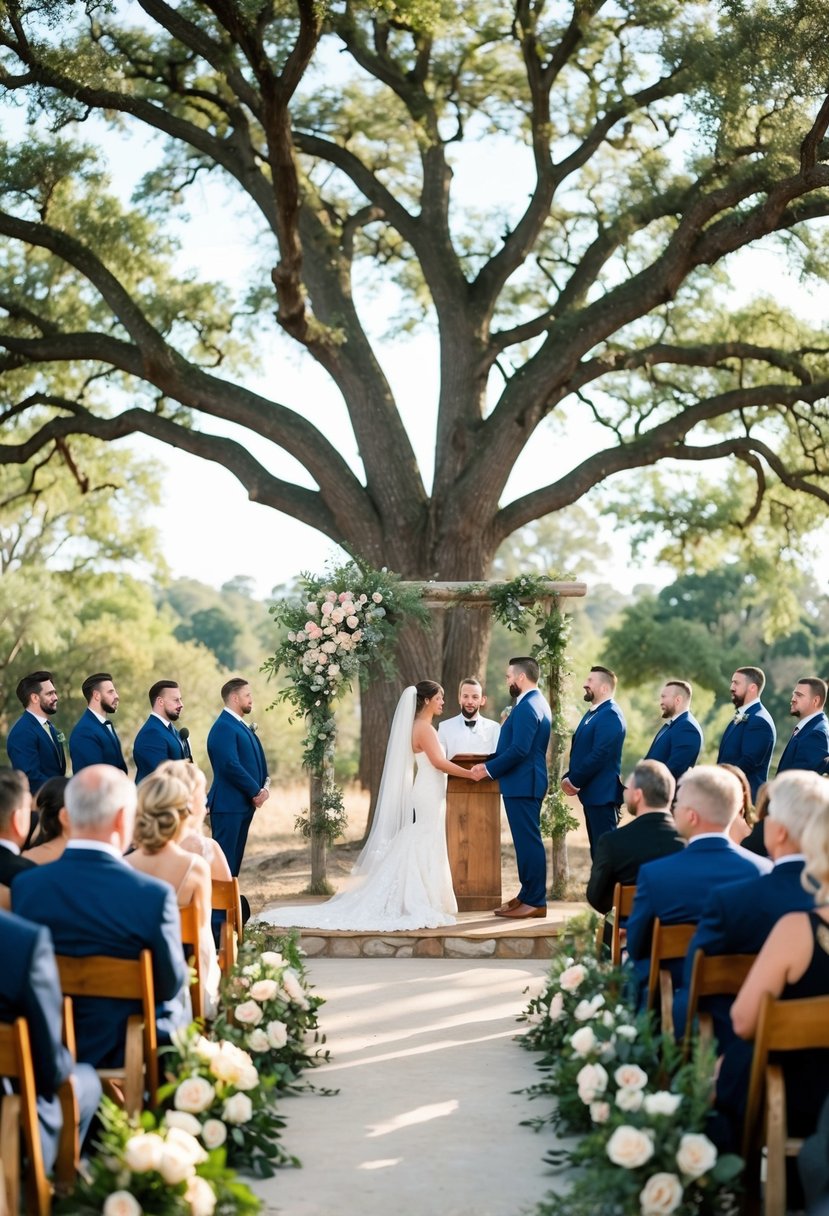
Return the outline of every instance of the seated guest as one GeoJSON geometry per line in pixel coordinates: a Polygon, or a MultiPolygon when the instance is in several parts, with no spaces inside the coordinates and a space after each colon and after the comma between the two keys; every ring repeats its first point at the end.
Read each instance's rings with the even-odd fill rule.
{"type": "MultiPolygon", "coordinates": [[[[152,954],[159,1042],[167,1043],[173,1030],[190,1022],[188,974],[181,946],[180,920],[175,897],[169,885],[135,871],[122,856],[132,837],[136,803],[136,788],[121,771],[106,765],[92,765],[68,781],[65,798],[70,824],[70,839],[62,856],[47,866],[33,867],[16,878],[13,889],[14,912],[51,929],[56,953],[77,957],[100,955],[130,959],[149,949],[152,954]]],[[[100,1068],[122,1065],[127,1018],[139,1008],[135,1001],[92,997],[74,999],[78,1057],[100,1068]]]]}
{"type": "Polygon", "coordinates": [[[751,791],[748,780],[743,771],[734,765],[725,763],[719,766],[734,774],[741,784],[742,792],[742,802],[739,810],[729,830],[729,837],[736,844],[741,844],[750,835],[753,822],[751,791]]]}
{"type": "Polygon", "coordinates": [[[62,1043],[62,994],[49,930],[0,910],[0,938],[3,944],[3,965],[0,969],[0,1022],[10,1024],[19,1017],[27,1019],[34,1067],[40,1136],[46,1173],[50,1173],[56,1160],[63,1115],[56,1091],[69,1076],[73,1076],[79,1109],[79,1131],[82,1144],[100,1099],[101,1085],[94,1068],[87,1064],[75,1064],[68,1050],[62,1043]]]}
{"type": "MultiPolygon", "coordinates": [[[[687,990],[695,951],[700,948],[708,955],[759,953],[776,922],[790,911],[805,911],[814,907],[814,895],[801,883],[805,861],[801,849],[801,837],[806,824],[816,810],[829,806],[829,783],[813,773],[790,771],[768,783],[768,814],[763,823],[767,851],[774,864],[769,873],[740,883],[714,887],[710,893],[686,959],[682,988],[677,991],[674,1006],[675,1024],[680,1032],[685,1023],[687,990]]],[[[712,1012],[716,1037],[722,1050],[733,1037],[729,1015],[732,997],[709,998],[703,1007],[712,1012]]]]}
{"type": "Polygon", "coordinates": [[[62,855],[68,839],[69,831],[69,819],[64,803],[64,797],[68,778],[55,776],[44,783],[35,798],[35,806],[39,816],[38,829],[31,845],[25,849],[25,857],[36,864],[44,864],[55,860],[62,855]]]}
{"type": "MultiPolygon", "coordinates": [[[[156,771],[144,779],[138,789],[137,811],[133,839],[136,848],[126,859],[128,864],[141,873],[160,879],[173,887],[179,908],[198,900],[202,919],[197,947],[201,964],[206,1017],[214,1018],[218,1007],[218,991],[221,978],[211,928],[211,877],[207,862],[202,858],[182,848],[179,842],[190,814],[190,790],[188,784],[173,775],[156,771]]],[[[189,762],[179,761],[185,767],[189,762]]]]}
{"type": "Polygon", "coordinates": [[[31,818],[31,797],[25,772],[13,769],[0,769],[0,883],[9,888],[13,880],[18,874],[33,867],[34,863],[20,853],[29,833],[31,818]]]}
{"type": "Polygon", "coordinates": [[[231,875],[230,868],[221,846],[213,839],[204,833],[204,824],[207,812],[206,801],[207,786],[205,774],[192,762],[181,760],[167,760],[158,766],[155,773],[173,776],[187,786],[190,796],[190,814],[185,822],[182,834],[177,843],[180,848],[203,857],[209,866],[211,881],[230,881],[231,875]]]}
{"type": "MultiPolygon", "coordinates": [[[[735,1140],[743,1124],[752,1052],[751,1043],[757,1028],[761,1001],[765,994],[784,1000],[829,994],[829,798],[823,797],[806,821],[801,833],[801,846],[805,859],[803,882],[815,885],[815,909],[788,913],[775,923],[731,1009],[731,1019],[737,1039],[726,1049],[717,1082],[716,1101],[718,1112],[728,1120],[735,1140]]],[[[788,1131],[793,1136],[811,1135],[816,1129],[819,1112],[829,1093],[829,1050],[785,1053],[781,1056],[786,1084],[788,1131]]],[[[774,815],[774,790],[770,797],[770,818],[774,815]]]]}
{"type": "Polygon", "coordinates": [[[681,851],[686,845],[676,828],[670,809],[675,790],[675,782],[666,765],[658,761],[645,759],[636,765],[625,787],[624,799],[627,810],[634,818],[620,830],[601,836],[598,841],[587,889],[587,900],[598,912],[605,913],[611,909],[615,884],[631,885],[636,883],[639,868],[643,863],[681,851]]]}
{"type": "Polygon", "coordinates": [[[754,823],[748,836],[740,842],[741,847],[762,857],[768,856],[765,846],[764,837],[763,821],[767,815],[769,782],[766,782],[759,788],[755,802],[754,813],[754,823]]]}
{"type": "MultiPolygon", "coordinates": [[[[699,921],[708,895],[713,886],[755,877],[771,868],[770,864],[735,846],[728,836],[728,830],[740,807],[742,792],[736,777],[719,766],[699,766],[687,772],[680,780],[674,810],[675,824],[688,845],[683,851],[645,864],[639,870],[636,895],[627,927],[627,947],[639,983],[640,999],[646,990],[654,919],[658,917],[662,923],[672,924],[699,921]]],[[[682,962],[670,966],[675,986],[680,983],[682,962]]]]}

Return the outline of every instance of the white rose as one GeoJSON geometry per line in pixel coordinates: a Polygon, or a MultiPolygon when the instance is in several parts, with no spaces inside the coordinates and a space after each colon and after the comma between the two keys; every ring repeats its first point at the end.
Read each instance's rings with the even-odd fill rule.
{"type": "Polygon", "coordinates": [[[195,1171],[195,1166],[178,1144],[166,1142],[164,1147],[159,1167],[159,1171],[165,1182],[172,1186],[177,1185],[193,1175],[195,1171]]]}
{"type": "Polygon", "coordinates": [[[562,992],[556,992],[550,1003],[549,1011],[549,1015],[552,1020],[558,1020],[562,1013],[564,1004],[562,992]]]}
{"type": "Polygon", "coordinates": [[[713,1168],[717,1160],[717,1150],[713,1143],[704,1135],[700,1133],[687,1133],[682,1136],[676,1157],[677,1164],[681,1173],[687,1177],[699,1178],[713,1168]]]}
{"type": "Polygon", "coordinates": [[[603,1124],[609,1119],[611,1110],[609,1102],[604,1101],[597,1101],[590,1103],[589,1108],[590,1115],[592,1122],[599,1124],[603,1124]]]}
{"type": "Polygon", "coordinates": [[[580,985],[586,977],[587,973],[586,968],[581,964],[576,964],[563,970],[559,976],[559,985],[562,990],[569,992],[575,991],[580,985]]]}
{"type": "Polygon", "coordinates": [[[334,677],[338,675],[341,669],[339,664],[331,663],[329,666],[328,673],[330,677],[334,677]]]}
{"type": "Polygon", "coordinates": [[[247,1044],[251,1051],[259,1053],[269,1050],[270,1044],[268,1036],[262,1028],[255,1028],[247,1037],[247,1044]]]}
{"type": "Polygon", "coordinates": [[[627,1169],[634,1169],[646,1163],[652,1157],[654,1150],[653,1142],[650,1137],[642,1131],[629,1125],[622,1125],[615,1130],[607,1143],[606,1150],[608,1157],[614,1164],[627,1169]]]}
{"type": "Polygon", "coordinates": [[[383,596],[378,592],[374,592],[371,597],[372,601],[376,604],[380,604],[383,600],[383,596]]]}
{"type": "Polygon", "coordinates": [[[589,1000],[581,1000],[576,1007],[574,1011],[574,1016],[577,1021],[586,1021],[594,1017],[604,1002],[604,998],[600,993],[589,1000]]]}
{"type": "Polygon", "coordinates": [[[605,1092],[608,1081],[608,1074],[601,1064],[587,1064],[579,1072],[576,1079],[580,1098],[585,1104],[589,1104],[599,1095],[605,1092]]]}
{"type": "Polygon", "coordinates": [[[143,1173],[159,1169],[164,1143],[162,1137],[154,1133],[132,1135],[124,1147],[124,1163],[129,1170],[136,1173],[143,1173]]]}
{"type": "Polygon", "coordinates": [[[191,1178],[184,1197],[190,1208],[192,1216],[212,1216],[217,1202],[215,1193],[209,1182],[203,1178],[196,1176],[191,1178]]]}
{"type": "Polygon", "coordinates": [[[614,1080],[618,1086],[633,1089],[642,1089],[647,1084],[648,1080],[647,1074],[637,1065],[633,1064],[624,1064],[617,1068],[614,1073],[614,1080]]]}
{"type": "Polygon", "coordinates": [[[280,1021],[275,1020],[268,1023],[266,1028],[268,1040],[271,1047],[278,1050],[286,1046],[288,1039],[288,1029],[286,1024],[280,1021]]]}
{"type": "Polygon", "coordinates": [[[210,1040],[201,1035],[195,1042],[193,1046],[195,1054],[201,1059],[207,1061],[211,1060],[220,1050],[220,1043],[210,1040]]]}
{"type": "Polygon", "coordinates": [[[255,1001],[251,1000],[242,1003],[234,1008],[234,1019],[242,1025],[256,1026],[262,1021],[263,1013],[259,1005],[255,1001]]]}
{"type": "Polygon", "coordinates": [[[352,614],[349,614],[346,619],[346,623],[351,629],[355,629],[359,626],[359,621],[358,617],[352,614]]]}
{"type": "Polygon", "coordinates": [[[201,1113],[209,1108],[215,1098],[215,1089],[205,1078],[194,1076],[183,1080],[176,1090],[174,1098],[174,1108],[194,1115],[201,1113]]]}
{"type": "Polygon", "coordinates": [[[255,1066],[251,1064],[240,1068],[234,1083],[237,1089],[243,1091],[254,1090],[259,1084],[259,1075],[255,1066]]]}
{"type": "Polygon", "coordinates": [[[624,1111],[636,1111],[642,1106],[643,1096],[641,1090],[627,1087],[622,1087],[617,1091],[616,1098],[616,1104],[618,1108],[624,1111]]]}
{"type": "Polygon", "coordinates": [[[597,1043],[596,1037],[592,1029],[588,1026],[583,1026],[570,1037],[570,1043],[574,1052],[578,1055],[583,1057],[588,1055],[595,1050],[597,1043]]]}
{"type": "Polygon", "coordinates": [[[683,1187],[677,1175],[662,1172],[652,1175],[648,1180],[640,1193],[640,1207],[642,1216],[667,1216],[676,1210],[683,1198],[683,1187]]]}
{"type": "Polygon", "coordinates": [[[283,965],[284,961],[282,954],[275,951],[266,951],[261,954],[260,959],[261,963],[268,966],[279,967],[283,965]]]}
{"type": "Polygon", "coordinates": [[[607,1028],[613,1028],[615,1023],[615,1015],[609,1010],[604,1010],[601,1019],[602,1025],[607,1028]]]}
{"type": "Polygon", "coordinates": [[[224,1101],[223,1116],[227,1122],[235,1124],[242,1124],[247,1122],[251,1119],[253,1111],[252,1103],[249,1097],[243,1093],[236,1093],[224,1101]]]}
{"type": "Polygon", "coordinates": [[[648,1115],[673,1115],[682,1101],[682,1095],[662,1090],[645,1096],[643,1106],[648,1115]]]}
{"type": "Polygon", "coordinates": [[[305,608],[306,613],[310,616],[316,615],[318,611],[318,607],[317,603],[313,601],[309,601],[306,605],[305,608]]]}
{"type": "Polygon", "coordinates": [[[335,641],[329,640],[322,644],[321,650],[328,655],[333,655],[336,651],[337,647],[335,641]]]}
{"type": "Polygon", "coordinates": [[[617,1035],[629,1041],[635,1040],[639,1031],[636,1026],[628,1024],[616,1026],[616,1031],[617,1035]]]}
{"type": "Polygon", "coordinates": [[[262,979],[253,984],[249,990],[249,994],[252,999],[258,1002],[265,1002],[275,998],[278,991],[278,985],[276,981],[272,979],[262,979]]]}
{"type": "Polygon", "coordinates": [[[170,1128],[165,1140],[165,1146],[174,1145],[177,1151],[181,1152],[194,1166],[207,1160],[207,1155],[196,1137],[201,1131],[200,1125],[195,1135],[184,1129],[175,1127],[170,1128]]]}
{"type": "Polygon", "coordinates": [[[201,1134],[201,1124],[192,1114],[177,1110],[165,1112],[164,1119],[165,1126],[170,1129],[175,1128],[183,1131],[193,1136],[197,1136],[201,1134]]]}
{"type": "Polygon", "coordinates": [[[204,1143],[209,1150],[213,1150],[224,1144],[227,1138],[227,1130],[225,1125],[221,1120],[215,1119],[207,1119],[201,1129],[201,1137],[204,1143]]]}
{"type": "Polygon", "coordinates": [[[103,1216],[142,1216],[143,1210],[138,1202],[129,1192],[121,1190],[112,1193],[106,1198],[102,1210],[103,1216]]]}

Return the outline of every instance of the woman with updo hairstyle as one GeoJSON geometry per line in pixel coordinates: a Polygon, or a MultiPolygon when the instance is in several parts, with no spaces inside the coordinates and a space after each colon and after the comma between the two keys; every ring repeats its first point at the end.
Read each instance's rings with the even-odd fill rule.
{"type": "Polygon", "coordinates": [[[25,850],[25,857],[36,864],[45,864],[58,859],[63,853],[68,839],[69,819],[64,803],[64,796],[68,778],[62,776],[49,778],[40,788],[34,800],[34,808],[38,813],[38,827],[31,846],[25,850]]]}
{"type": "Polygon", "coordinates": [[[231,881],[231,871],[224,852],[216,841],[204,834],[204,824],[207,811],[206,802],[206,777],[202,770],[192,762],[184,760],[166,760],[155,769],[156,774],[168,774],[184,782],[190,791],[190,814],[179,842],[181,848],[204,858],[210,869],[211,879],[215,881],[231,881]]]}
{"type": "Polygon", "coordinates": [[[124,859],[135,869],[166,882],[174,888],[179,908],[187,906],[195,900],[199,907],[201,916],[198,949],[202,968],[205,1014],[209,1018],[214,1017],[218,1007],[218,992],[220,973],[211,928],[211,880],[209,867],[205,859],[184,849],[179,841],[190,823],[191,791],[188,784],[176,775],[156,770],[139,784],[133,842],[136,849],[124,859]]]}

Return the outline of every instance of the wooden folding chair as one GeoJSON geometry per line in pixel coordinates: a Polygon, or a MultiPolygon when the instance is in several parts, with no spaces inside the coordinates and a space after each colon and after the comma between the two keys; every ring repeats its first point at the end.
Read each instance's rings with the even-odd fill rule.
{"type": "Polygon", "coordinates": [[[226,918],[221,927],[218,956],[220,968],[224,977],[229,974],[236,962],[239,944],[243,941],[243,927],[240,891],[238,877],[233,877],[228,881],[212,881],[212,910],[226,912],[226,918]]]}
{"type": "Polygon", "coordinates": [[[629,917],[631,913],[636,892],[636,884],[626,885],[618,883],[614,887],[613,904],[613,918],[611,942],[611,964],[618,967],[621,963],[622,945],[622,927],[621,922],[629,917]]]}
{"type": "MultiPolygon", "coordinates": [[[[22,1137],[28,1163],[26,1181],[27,1199],[25,1211],[33,1216],[49,1216],[52,1204],[52,1187],[45,1171],[38,1120],[36,1084],[28,1025],[24,1018],[18,1018],[14,1023],[0,1025],[0,1075],[17,1082],[18,1092],[3,1096],[0,1105],[0,1164],[2,1168],[1,1186],[8,1211],[16,1215],[20,1208],[20,1141],[22,1137]]],[[[78,1106],[73,1084],[70,1079],[60,1087],[59,1096],[63,1118],[56,1165],[56,1178],[62,1186],[69,1186],[73,1182],[79,1158],[78,1106]]]]}
{"type": "Polygon", "coordinates": [[[195,978],[190,988],[193,1017],[204,1020],[204,977],[199,946],[202,918],[201,904],[195,898],[190,904],[179,908],[181,929],[181,937],[183,946],[192,948],[192,955],[187,959],[195,974],[195,978]]]}
{"type": "Polygon", "coordinates": [[[709,1012],[699,1012],[700,998],[715,996],[736,996],[757,956],[753,954],[708,955],[700,948],[695,951],[688,993],[687,1013],[683,1044],[683,1053],[687,1057],[692,1039],[694,1021],[698,1018],[700,1040],[710,1044],[714,1041],[713,1020],[709,1012]]]}
{"type": "Polygon", "coordinates": [[[77,958],[63,955],[56,956],[62,991],[66,997],[103,997],[141,1001],[142,1013],[129,1016],[126,1030],[124,1066],[97,1070],[107,1093],[130,1114],[138,1114],[142,1110],[145,1090],[149,1092],[152,1103],[159,1084],[155,1000],[151,952],[144,948],[137,959],[129,960],[98,955],[77,958]]]}
{"type": "Polygon", "coordinates": [[[694,923],[662,924],[658,917],[654,921],[648,985],[647,1007],[649,1011],[655,1009],[657,992],[659,992],[660,1019],[663,1033],[674,1034],[673,1015],[673,983],[670,971],[662,966],[663,962],[685,958],[692,938],[698,926],[694,923]]]}
{"type": "Polygon", "coordinates": [[[786,1209],[786,1158],[799,1155],[803,1140],[788,1135],[785,1081],[782,1064],[769,1062],[769,1053],[805,1050],[829,1049],[829,995],[795,1000],[778,1000],[766,992],[762,1000],[755,1039],[745,1118],[742,1153],[746,1163],[746,1213],[757,1213],[760,1209],[760,1160],[764,1144],[767,1152],[767,1166],[764,1209],[765,1216],[784,1216],[786,1209]]]}

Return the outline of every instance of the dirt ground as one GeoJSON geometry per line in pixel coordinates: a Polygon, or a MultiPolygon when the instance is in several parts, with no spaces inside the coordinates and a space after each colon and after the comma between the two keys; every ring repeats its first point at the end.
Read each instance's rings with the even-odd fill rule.
{"type": "MultiPolygon", "coordinates": [[[[268,801],[257,811],[252,824],[240,877],[241,889],[249,900],[254,913],[278,899],[292,898],[304,893],[310,881],[310,849],[308,843],[294,828],[294,819],[308,804],[308,787],[301,783],[274,788],[268,801]]],[[[368,795],[355,786],[345,791],[345,802],[349,817],[347,836],[330,851],[328,859],[328,878],[335,889],[348,874],[358,854],[368,815],[368,795]]],[[[568,855],[570,874],[568,899],[583,900],[590,869],[589,849],[580,808],[576,802],[572,809],[581,826],[568,837],[568,855]]],[[[518,887],[514,850],[506,819],[502,812],[501,852],[502,858],[502,891],[505,898],[514,894],[518,887]]]]}

